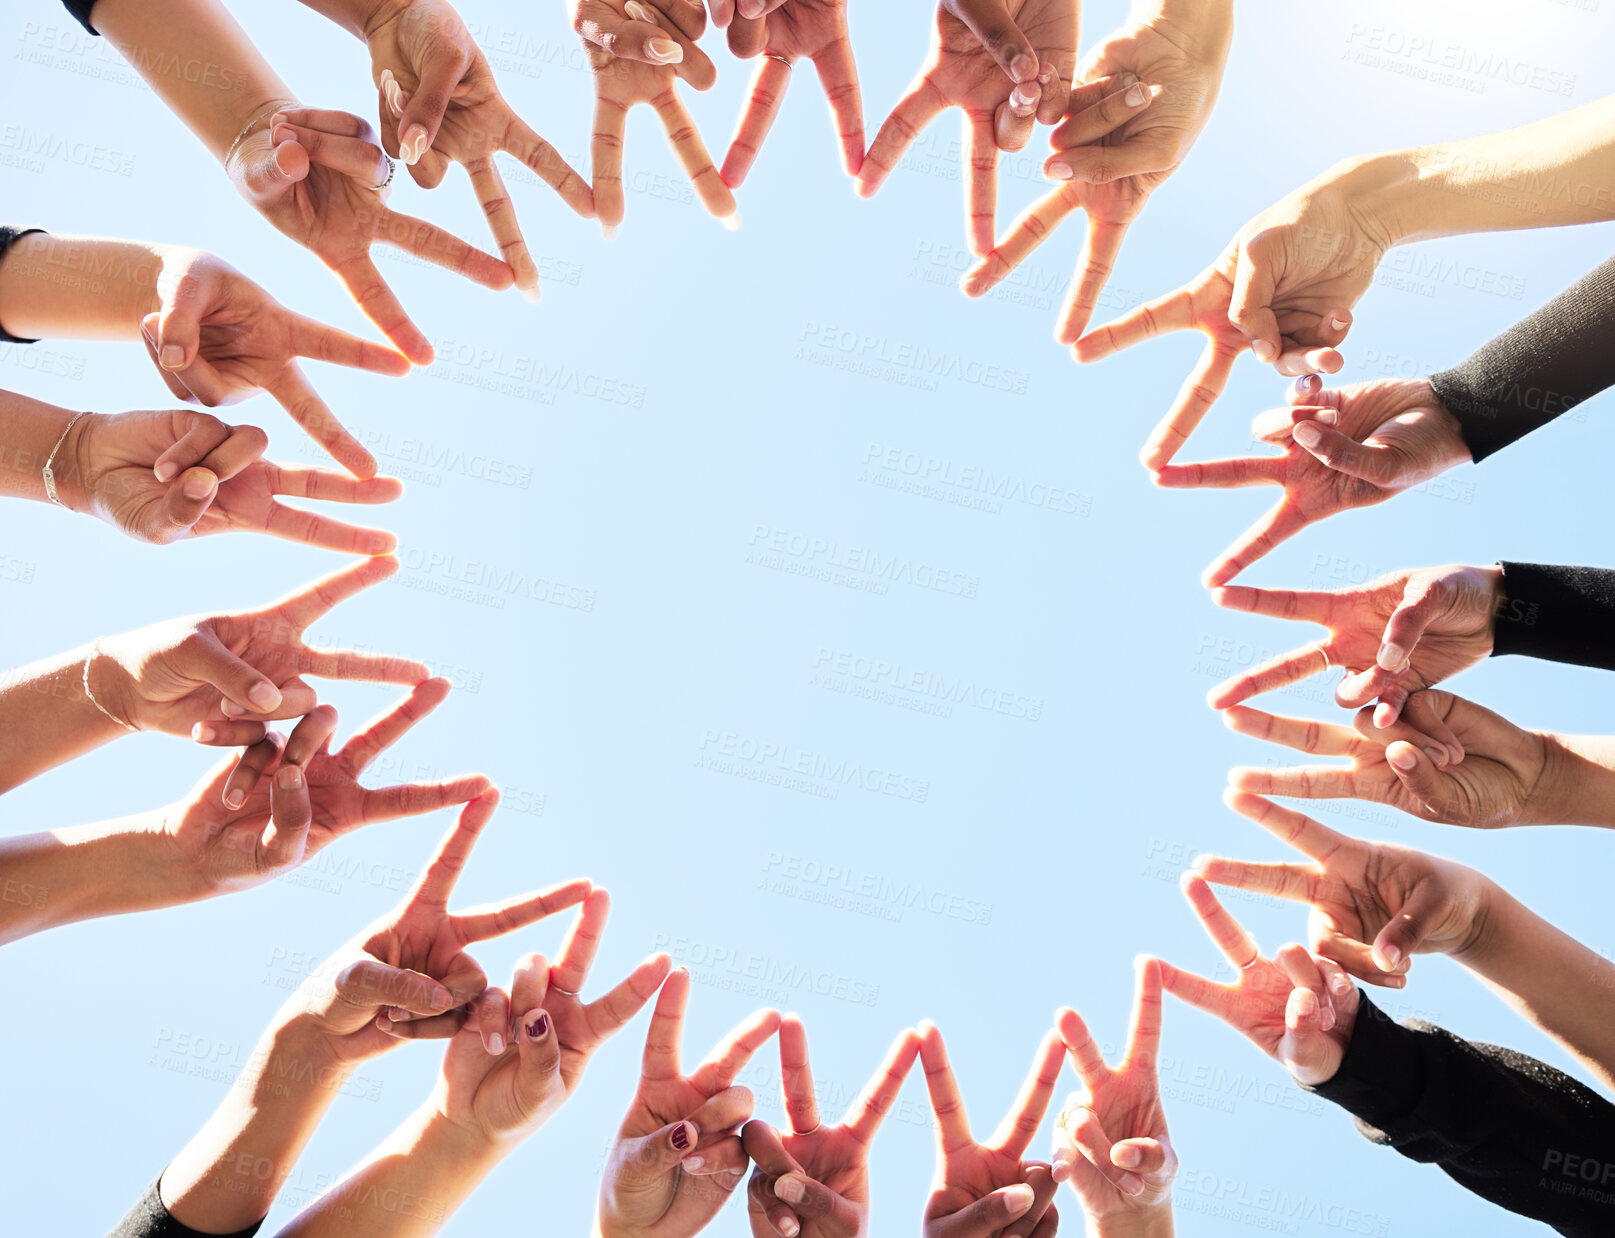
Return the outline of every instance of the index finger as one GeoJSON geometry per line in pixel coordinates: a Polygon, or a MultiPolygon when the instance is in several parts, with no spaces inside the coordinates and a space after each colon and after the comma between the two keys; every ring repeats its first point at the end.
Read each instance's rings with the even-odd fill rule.
{"type": "Polygon", "coordinates": [[[1125,1061],[1153,1069],[1158,1048],[1162,1023],[1162,980],[1159,960],[1146,956],[1138,959],[1135,998],[1130,1021],[1125,1061]]]}
{"type": "Polygon", "coordinates": [[[767,1009],[756,1012],[741,1023],[708,1055],[691,1076],[691,1083],[708,1096],[715,1095],[732,1085],[740,1070],[780,1027],[781,1020],[777,1011],[767,1009]]]}
{"type": "Polygon", "coordinates": [[[812,59],[828,101],[840,144],[843,166],[848,175],[856,176],[861,168],[865,153],[865,131],[861,93],[850,39],[844,33],[821,49],[812,59]]]}
{"type": "Polygon", "coordinates": [[[293,353],[304,358],[390,376],[404,376],[412,368],[407,358],[389,348],[301,315],[291,314],[289,318],[290,344],[293,353]]]}
{"type": "Polygon", "coordinates": [[[1210,338],[1194,368],[1186,379],[1169,411],[1152,433],[1141,454],[1145,467],[1155,470],[1168,463],[1199,424],[1226,386],[1239,350],[1216,338],[1210,338]]]}
{"type": "Polygon", "coordinates": [[[927,1022],[920,1025],[920,1058],[925,1076],[928,1097],[937,1122],[938,1141],[943,1151],[949,1152],[973,1143],[963,1101],[949,1061],[942,1035],[936,1025],[927,1022]]]}
{"type": "Polygon", "coordinates": [[[1138,306],[1108,323],[1096,328],[1079,338],[1073,346],[1078,360],[1085,362],[1104,358],[1133,345],[1165,333],[1188,329],[1193,326],[1192,285],[1186,285],[1178,290],[1138,306]]]}
{"type": "Polygon", "coordinates": [[[736,226],[737,206],[733,194],[719,174],[690,114],[678,98],[674,86],[669,84],[665,91],[651,101],[662,122],[676,155],[708,212],[733,231],[736,226]]]}
{"type": "Polygon", "coordinates": [[[1086,330],[1112,271],[1130,222],[1099,218],[1090,213],[1083,245],[1056,331],[1057,342],[1072,346],[1086,330]]]}
{"type": "Polygon", "coordinates": [[[297,629],[305,629],[337,605],[395,574],[399,567],[398,559],[390,555],[361,559],[280,599],[273,608],[280,611],[282,619],[297,629]]]}
{"type": "Polygon", "coordinates": [[[568,932],[552,970],[552,983],[564,991],[575,994],[581,993],[589,971],[598,951],[603,930],[609,916],[610,896],[605,889],[595,889],[584,901],[568,932]]]}
{"type": "Polygon", "coordinates": [[[809,1133],[821,1124],[815,1093],[804,1025],[796,1015],[787,1015],[781,1022],[778,1033],[781,1064],[781,1086],[787,1118],[793,1133],[809,1133]]]}
{"type": "Polygon", "coordinates": [[[444,701],[452,686],[445,678],[431,678],[416,684],[406,697],[374,718],[347,740],[334,755],[336,762],[351,777],[356,778],[374,761],[375,757],[398,740],[418,722],[444,701]]]}
{"type": "Polygon", "coordinates": [[[1018,1158],[1022,1156],[1036,1134],[1043,1120],[1057,1084],[1065,1050],[1058,1034],[1051,1030],[1045,1035],[1018,1097],[988,1144],[1018,1158]]]}
{"type": "Polygon", "coordinates": [[[511,287],[514,276],[508,265],[439,227],[419,219],[388,210],[383,211],[383,236],[389,243],[496,291],[511,287]]]}
{"type": "Polygon", "coordinates": [[[948,105],[946,99],[929,77],[921,78],[899,102],[878,132],[860,167],[856,189],[860,196],[868,198],[873,196],[921,131],[933,121],[948,105]]]}
{"type": "Polygon", "coordinates": [[[434,356],[431,344],[410,318],[366,251],[348,259],[333,268],[362,311],[409,360],[419,365],[429,364],[434,356]]]}
{"type": "Polygon", "coordinates": [[[1056,1013],[1056,1027],[1065,1050],[1085,1087],[1094,1093],[1111,1071],[1083,1018],[1073,1009],[1066,1006],[1056,1013]]]}
{"type": "Polygon", "coordinates": [[[1325,863],[1348,841],[1346,837],[1304,814],[1285,808],[1257,795],[1230,791],[1225,793],[1225,803],[1235,811],[1251,819],[1284,841],[1320,863],[1325,863]]]}
{"type": "Polygon", "coordinates": [[[864,1145],[868,1144],[893,1106],[919,1054],[920,1038],[915,1029],[904,1029],[889,1049],[880,1067],[848,1109],[841,1123],[856,1141],[864,1145]]]}
{"type": "Polygon", "coordinates": [[[1212,601],[1219,607],[1258,615],[1327,624],[1333,615],[1339,598],[1331,591],[1279,589],[1229,585],[1212,590],[1212,601]]]}
{"type": "Polygon", "coordinates": [[[789,84],[792,71],[790,66],[771,56],[759,56],[747,97],[723,165],[722,178],[731,188],[738,188],[747,176],[775,119],[789,84]]]}
{"type": "Polygon", "coordinates": [[[681,967],[673,970],[663,984],[654,1007],[642,1057],[642,1078],[647,1081],[663,1082],[676,1080],[681,1076],[680,1051],[684,1017],[690,991],[689,971],[681,967]]]}
{"type": "Polygon", "coordinates": [[[516,285],[529,300],[538,300],[538,273],[525,241],[508,191],[491,155],[472,159],[465,165],[475,195],[506,263],[512,270],[516,285]]]}
{"type": "Polygon", "coordinates": [[[1079,193],[1063,186],[1035,202],[1013,221],[1002,240],[998,241],[962,279],[961,288],[969,297],[981,296],[998,284],[1026,259],[1062,222],[1080,207],[1079,193]]]}
{"type": "Polygon", "coordinates": [[[1190,873],[1185,873],[1181,883],[1185,895],[1209,936],[1227,960],[1237,969],[1243,970],[1261,959],[1261,952],[1253,938],[1222,905],[1204,878],[1190,873]]]}
{"type": "Polygon", "coordinates": [[[539,892],[517,897],[501,903],[475,907],[451,917],[466,942],[476,942],[504,935],[583,902],[593,888],[589,880],[575,879],[548,888],[539,892]]]}
{"type": "Polygon", "coordinates": [[[995,231],[999,152],[991,113],[968,112],[964,114],[965,162],[965,203],[967,223],[967,238],[971,252],[981,258],[992,251],[995,231]]]}
{"type": "Polygon", "coordinates": [[[503,148],[521,161],[547,184],[580,216],[590,219],[595,213],[594,197],[588,181],[567,162],[554,147],[517,116],[512,116],[503,148]]]}
{"type": "Polygon", "coordinates": [[[499,791],[491,790],[467,803],[454,824],[440,842],[436,851],[417,881],[407,902],[437,908],[444,908],[482,830],[492,815],[499,801],[499,791]]]}

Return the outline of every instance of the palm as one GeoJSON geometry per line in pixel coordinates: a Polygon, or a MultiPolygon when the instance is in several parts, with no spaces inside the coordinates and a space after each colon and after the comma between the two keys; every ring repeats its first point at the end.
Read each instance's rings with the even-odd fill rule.
{"type": "Polygon", "coordinates": [[[848,39],[847,0],[791,0],[764,17],[764,30],[761,51],[765,54],[813,59],[834,45],[848,39]]]}
{"type": "MultiPolygon", "coordinates": [[[[1444,603],[1425,628],[1405,667],[1386,677],[1386,682],[1396,682],[1409,694],[1430,687],[1488,657],[1493,647],[1491,591],[1476,587],[1457,587],[1444,590],[1444,603]]],[[[1412,572],[1398,572],[1391,578],[1343,596],[1338,627],[1331,623],[1331,658],[1350,670],[1373,667],[1390,617],[1403,602],[1412,572]]]]}
{"type": "MultiPolygon", "coordinates": [[[[1016,85],[973,31],[944,7],[938,6],[931,52],[922,73],[930,88],[939,95],[945,106],[960,106],[974,122],[991,126],[998,107],[1008,100],[1016,85]]],[[[1077,23],[1076,7],[1067,0],[1013,0],[1007,7],[1012,19],[1045,63],[1060,61],[1076,45],[1077,23]]]]}
{"type": "Polygon", "coordinates": [[[1093,189],[1115,186],[1133,203],[1127,221],[1137,214],[1144,201],[1171,173],[1186,154],[1209,117],[1219,83],[1215,77],[1209,78],[1204,65],[1155,25],[1128,25],[1091,50],[1077,70],[1077,81],[1088,82],[1115,75],[1134,74],[1139,80],[1169,87],[1145,113],[1123,124],[1092,143],[1099,146],[1118,146],[1139,139],[1155,142],[1175,156],[1168,167],[1155,172],[1115,178],[1095,174],[1093,189]]]}
{"type": "Polygon", "coordinates": [[[522,1136],[539,1126],[563,1104],[568,1093],[559,1089],[544,1089],[534,1092],[522,1085],[520,1054],[513,1045],[496,1056],[489,1056],[475,1028],[468,1025],[454,1036],[446,1051],[441,1075],[445,1116],[460,1124],[502,1139],[522,1136]]]}
{"type": "Polygon", "coordinates": [[[926,1206],[925,1217],[929,1219],[952,1215],[995,1191],[1024,1181],[1025,1173],[1021,1158],[1003,1149],[977,1144],[944,1150],[939,1162],[936,1180],[926,1206]]]}
{"type": "MultiPolygon", "coordinates": [[[[1126,1062],[1118,1069],[1110,1070],[1090,1087],[1086,1102],[1113,1143],[1136,1138],[1160,1139],[1168,1130],[1160,1097],[1157,1073],[1153,1060],[1143,1064],[1126,1062]]],[[[1145,1192],[1137,1196],[1125,1196],[1085,1157],[1075,1163],[1070,1181],[1089,1217],[1102,1217],[1130,1212],[1159,1203],[1169,1193],[1170,1181],[1156,1185],[1147,1179],[1145,1192]]]]}
{"type": "MultiPolygon", "coordinates": [[[[844,1125],[826,1126],[806,1133],[780,1132],[780,1141],[787,1153],[800,1164],[806,1175],[861,1208],[867,1208],[870,1192],[867,1160],[869,1152],[868,1145],[844,1125]]],[[[805,1238],[842,1238],[839,1230],[826,1227],[819,1219],[804,1216],[800,1233],[805,1238]]]]}
{"type": "Polygon", "coordinates": [[[296,348],[292,336],[290,318],[285,309],[249,281],[238,278],[227,280],[218,298],[202,316],[199,355],[223,381],[227,394],[213,404],[232,404],[260,390],[273,390],[295,365],[296,348]]]}
{"type": "Polygon", "coordinates": [[[1437,913],[1429,918],[1429,929],[1415,952],[1452,954],[1464,950],[1477,932],[1478,892],[1468,887],[1449,894],[1437,866],[1444,863],[1420,852],[1387,843],[1370,844],[1350,839],[1321,864],[1322,871],[1313,891],[1310,921],[1315,949],[1353,970],[1338,948],[1345,943],[1371,943],[1414,899],[1423,899],[1428,891],[1439,891],[1437,913]]]}

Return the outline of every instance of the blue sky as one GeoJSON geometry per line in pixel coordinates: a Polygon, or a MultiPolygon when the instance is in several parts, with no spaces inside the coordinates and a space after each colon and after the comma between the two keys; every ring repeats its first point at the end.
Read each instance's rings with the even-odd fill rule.
{"type": "MultiPolygon", "coordinates": [[[[697,205],[648,109],[630,120],[628,219],[610,245],[529,176],[507,172],[545,284],[537,307],[382,251],[381,264],[441,357],[401,382],[311,365],[318,389],[408,489],[379,519],[401,537],[400,577],[332,614],[318,638],[426,658],[462,686],[381,764],[373,779],[484,770],[507,794],[460,886],[467,903],[586,874],[616,896],[597,984],[664,947],[695,974],[686,1050],[693,1059],[764,1001],[804,1015],[826,1109],[850,1100],[900,1027],[931,1017],[944,1029],[978,1130],[995,1127],[1057,1005],[1074,1004],[1112,1048],[1124,1030],[1135,952],[1206,970],[1217,958],[1176,889],[1177,872],[1200,850],[1278,859],[1276,844],[1219,802],[1227,768],[1281,755],[1225,731],[1202,697],[1219,678],[1312,635],[1212,607],[1198,573],[1271,499],[1263,493],[1156,492],[1135,455],[1197,354],[1199,338],[1173,337],[1082,369],[1050,340],[1081,222],[1046,244],[1020,279],[978,304],[955,291],[965,260],[956,114],[942,117],[872,203],[854,198],[812,77],[802,73],[740,198],[741,230],[728,234],[697,205]],[[1029,501],[965,502],[984,474],[1012,478],[1029,501]],[[771,775],[843,763],[871,772],[861,785],[771,775]],[[927,695],[960,681],[1002,710],[927,695]],[[930,568],[893,579],[870,565],[893,558],[930,568]],[[947,359],[929,383],[918,352],[947,359]],[[835,558],[833,580],[801,569],[835,558]]],[[[273,887],[191,908],[75,927],[8,947],[4,1158],[17,1231],[94,1232],[109,1227],[208,1115],[289,986],[402,894],[450,817],[371,827],[273,887]]],[[[1173,288],[1206,265],[1245,219],[1342,156],[1500,129],[1553,113],[1615,87],[1607,5],[1241,3],[1223,100],[1199,145],[1133,230],[1113,280],[1112,309],[1173,288]]],[[[332,276],[243,205],[198,145],[126,69],[44,0],[8,12],[0,128],[7,217],[51,229],[182,241],[216,251],[298,310],[371,334],[332,276]]],[[[1513,1232],[1520,1226],[1431,1171],[1373,1147],[1226,1026],[1169,1003],[1162,1058],[1185,1233],[1513,1232]]],[[[1402,566],[1496,560],[1610,563],[1607,399],[1425,492],[1306,531],[1241,580],[1329,588],[1402,566]]],[[[45,506],[10,504],[0,558],[0,607],[9,665],[173,615],[264,602],[342,562],[327,551],[235,536],[156,550],[45,506]]],[[[1456,360],[1609,255],[1608,228],[1454,239],[1394,253],[1357,313],[1345,377],[1427,372],[1456,360]]],[[[600,1054],[576,1098],[476,1195],[445,1232],[472,1235],[534,1214],[578,1233],[637,1068],[643,1019],[600,1054]]],[[[1318,812],[1323,821],[1474,863],[1589,945],[1608,950],[1607,838],[1560,829],[1476,836],[1351,804],[1318,812]]],[[[561,4],[463,3],[517,109],[583,167],[593,93],[561,4]]],[[[211,764],[210,754],[164,737],[134,737],[5,796],[0,816],[16,832],[122,815],[180,799],[211,764]]],[[[315,1137],[272,1220],[283,1219],[372,1147],[429,1092],[438,1049],[408,1045],[365,1069],[315,1137]]],[[[0,384],[77,409],[164,407],[171,400],[139,347],[61,342],[0,349],[0,384]]],[[[289,1],[237,10],[283,76],[312,103],[374,112],[363,47],[289,1]]],[[[1608,680],[1576,668],[1503,661],[1473,669],[1453,687],[1524,725],[1584,733],[1615,729],[1608,680]]],[[[1392,1008],[1571,1067],[1564,1055],[1446,960],[1424,960],[1392,1008]]],[[[933,1168],[922,1086],[914,1079],[875,1147],[874,1233],[908,1232],[933,1168]]],[[[855,1],[852,22],[872,133],[923,57],[929,11],[855,1]]],[[[1246,359],[1184,458],[1240,451],[1253,414],[1282,400],[1282,382],[1246,359]]],[[[720,161],[749,74],[710,39],[720,83],[689,103],[720,161]]],[[[490,244],[462,173],[429,194],[403,182],[392,203],[490,244]]],[[[312,445],[263,397],[234,412],[268,428],[274,458],[313,463],[312,445]]],[[[1305,934],[1299,908],[1233,901],[1266,950],[1305,934]]],[[[483,949],[490,975],[560,941],[559,921],[483,949]]],[[[391,699],[381,687],[332,685],[345,734],[391,699]]],[[[1033,155],[1005,163],[1002,221],[1041,189],[1033,155]]],[[[781,1117],[772,1045],[748,1073],[764,1117],[781,1117]]],[[[1261,705],[1332,714],[1320,679],[1261,705]]],[[[1088,6],[1084,45],[1121,22],[1121,4],[1088,6]]]]}

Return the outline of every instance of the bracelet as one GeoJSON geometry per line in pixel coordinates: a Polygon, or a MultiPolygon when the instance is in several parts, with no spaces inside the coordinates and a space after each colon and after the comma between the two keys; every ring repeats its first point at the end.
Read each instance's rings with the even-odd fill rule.
{"type": "Polygon", "coordinates": [[[255,114],[236,136],[230,145],[224,158],[223,162],[227,167],[241,144],[264,119],[283,109],[296,106],[296,100],[279,100],[272,103],[255,114]]]}
{"type": "Polygon", "coordinates": [[[138,732],[138,728],[119,718],[98,701],[91,690],[89,680],[90,665],[99,651],[99,637],[92,644],[84,662],[81,677],[82,687],[85,697],[104,715],[130,732],[138,732]]]}
{"type": "Polygon", "coordinates": [[[65,507],[58,495],[54,470],[54,462],[69,433],[81,418],[88,414],[84,411],[80,411],[72,416],[46,459],[42,471],[44,487],[48,499],[54,504],[65,507]]]}

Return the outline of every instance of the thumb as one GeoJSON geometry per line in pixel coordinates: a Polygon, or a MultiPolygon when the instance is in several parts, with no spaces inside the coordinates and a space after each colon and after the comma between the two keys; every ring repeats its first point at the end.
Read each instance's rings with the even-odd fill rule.
{"type": "Polygon", "coordinates": [[[407,165],[415,165],[435,141],[453,94],[469,63],[469,57],[462,48],[446,42],[434,42],[419,69],[419,81],[404,104],[397,125],[400,156],[407,165]]]}
{"type": "Polygon", "coordinates": [[[1250,341],[1252,353],[1263,363],[1270,363],[1278,359],[1282,349],[1281,333],[1271,306],[1275,288],[1271,265],[1258,250],[1260,238],[1255,243],[1246,246],[1241,254],[1234,274],[1228,319],[1250,341]]]}
{"type": "Polygon", "coordinates": [[[1008,76],[1017,83],[1030,82],[1037,78],[1041,66],[1037,55],[1030,42],[1010,17],[1003,0],[944,0],[945,6],[967,26],[1008,76]]]}
{"type": "Polygon", "coordinates": [[[1434,883],[1426,880],[1417,885],[1402,907],[1376,937],[1372,947],[1373,962],[1385,973],[1400,973],[1406,971],[1409,962],[1445,912],[1445,897],[1434,883]]]}
{"type": "Polygon", "coordinates": [[[937,1238],[989,1238],[1030,1210],[1035,1200],[1035,1188],[1025,1183],[1019,1183],[995,1191],[951,1216],[933,1231],[937,1238]]]}
{"type": "Polygon", "coordinates": [[[625,1141],[623,1164],[615,1176],[615,1187],[618,1192],[626,1194],[652,1186],[659,1186],[676,1167],[695,1150],[700,1134],[699,1128],[691,1121],[681,1120],[641,1138],[625,1141]]]}
{"type": "Polygon", "coordinates": [[[260,209],[282,198],[292,186],[308,177],[310,163],[307,151],[292,138],[273,145],[267,130],[243,144],[233,174],[245,196],[260,209]]]}
{"type": "Polygon", "coordinates": [[[541,1008],[528,1012],[518,1024],[517,1033],[519,1065],[515,1086],[517,1098],[531,1120],[542,1121],[565,1099],[565,1087],[560,1075],[560,1048],[551,1016],[541,1008]]]}
{"type": "Polygon", "coordinates": [[[1401,601],[1389,617],[1376,659],[1378,666],[1392,672],[1402,669],[1428,627],[1446,607],[1431,578],[1425,577],[1409,581],[1401,601]]]}
{"type": "Polygon", "coordinates": [[[295,867],[304,857],[311,818],[310,798],[306,779],[300,765],[285,763],[272,776],[270,794],[270,820],[261,837],[263,865],[270,873],[295,867]]]}
{"type": "Polygon", "coordinates": [[[1306,1086],[1315,1086],[1326,1081],[1336,1073],[1343,1055],[1343,1049],[1336,1039],[1324,1032],[1321,1022],[1322,1006],[1315,992],[1306,986],[1298,986],[1292,990],[1286,1003],[1284,1018],[1286,1030],[1281,1042],[1279,1055],[1284,1066],[1297,1081],[1306,1086]]]}
{"type": "Polygon", "coordinates": [[[282,704],[282,694],[270,680],[227,649],[208,627],[197,629],[193,638],[180,644],[175,656],[176,669],[194,681],[211,685],[244,713],[269,714],[282,704]]]}
{"type": "Polygon", "coordinates": [[[1443,808],[1447,799],[1444,777],[1430,753],[1415,743],[1402,739],[1390,743],[1385,750],[1386,761],[1407,793],[1418,804],[1429,809],[1432,816],[1439,820],[1445,815],[1443,808]]]}
{"type": "Polygon", "coordinates": [[[174,282],[163,291],[155,328],[159,364],[164,371],[183,370],[195,357],[200,345],[200,330],[202,319],[209,307],[210,291],[203,280],[188,274],[174,282]]]}
{"type": "Polygon", "coordinates": [[[147,538],[161,545],[186,537],[209,509],[217,493],[218,479],[210,470],[198,466],[187,470],[169,483],[161,506],[156,509],[157,527],[146,531],[147,538]]]}
{"type": "Polygon", "coordinates": [[[1400,471],[1400,458],[1390,447],[1360,442],[1336,429],[1313,420],[1303,420],[1296,424],[1292,432],[1292,439],[1321,462],[1338,472],[1381,486],[1394,484],[1400,471]]]}

